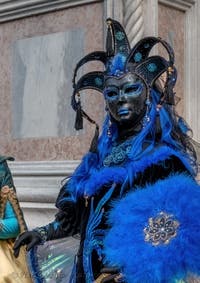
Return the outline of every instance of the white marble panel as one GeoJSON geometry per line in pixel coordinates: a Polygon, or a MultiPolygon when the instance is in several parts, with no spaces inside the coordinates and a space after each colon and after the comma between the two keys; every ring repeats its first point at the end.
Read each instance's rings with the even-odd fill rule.
{"type": "Polygon", "coordinates": [[[84,55],[83,51],[84,39],[84,33],[83,29],[73,29],[68,31],[56,33],[19,40],[14,43],[13,50],[12,88],[12,134],[14,138],[26,138],[33,137],[37,138],[46,137],[59,137],[73,135],[75,132],[73,128],[74,122],[74,112],[71,108],[70,103],[70,99],[72,92],[72,73],[78,60],[84,55]]]}

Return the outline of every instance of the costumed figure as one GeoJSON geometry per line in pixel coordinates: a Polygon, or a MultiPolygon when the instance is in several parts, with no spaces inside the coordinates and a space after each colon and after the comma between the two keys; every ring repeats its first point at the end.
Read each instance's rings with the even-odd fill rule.
{"type": "Polygon", "coordinates": [[[0,159],[0,283],[28,283],[32,282],[27,266],[25,253],[24,249],[17,260],[13,254],[13,245],[16,238],[20,232],[27,230],[22,211],[21,211],[18,200],[16,195],[16,191],[14,186],[12,176],[9,168],[7,164],[7,160],[14,160],[10,157],[1,156],[0,159]]]}
{"type": "MultiPolygon", "coordinates": [[[[80,234],[80,245],[69,282],[83,283],[102,282],[151,283],[186,282],[199,282],[200,264],[200,189],[195,179],[197,169],[195,152],[188,136],[189,128],[182,118],[175,113],[174,107],[175,95],[173,89],[176,83],[177,73],[174,63],[174,52],[170,45],[159,37],[146,37],[141,40],[131,49],[125,32],[121,25],[112,19],[107,19],[108,24],[106,52],[93,52],[87,55],[79,61],[75,69],[74,78],[74,92],[72,96],[72,107],[77,113],[75,126],[77,130],[82,128],[82,117],[96,124],[85,112],[81,107],[80,92],[86,89],[92,89],[103,93],[105,100],[107,113],[100,137],[98,137],[98,125],[89,151],[83,158],[82,162],[61,190],[57,200],[56,205],[59,210],[54,221],[46,226],[37,228],[21,235],[15,245],[15,255],[18,255],[20,246],[26,244],[31,253],[31,266],[36,275],[38,282],[48,282],[43,275],[37,276],[37,271],[39,267],[36,248],[31,248],[45,242],[73,235],[80,234]],[[76,76],[79,69],[86,63],[93,61],[101,61],[106,69],[102,72],[91,72],[84,75],[76,82],[76,76]],[[159,56],[151,56],[150,52],[156,44],[162,45],[167,52],[167,58],[159,56]],[[164,82],[158,83],[161,76],[165,77],[164,82]]],[[[64,277],[57,282],[68,282],[64,277]]]]}

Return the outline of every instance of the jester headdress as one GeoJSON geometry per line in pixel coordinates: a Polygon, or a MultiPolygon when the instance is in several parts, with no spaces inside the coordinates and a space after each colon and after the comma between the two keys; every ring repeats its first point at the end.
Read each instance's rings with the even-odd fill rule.
{"type": "Polygon", "coordinates": [[[130,160],[134,160],[140,156],[143,149],[144,142],[148,139],[149,145],[148,150],[150,151],[154,146],[156,139],[185,154],[196,171],[196,154],[192,145],[188,132],[190,129],[184,120],[176,114],[174,110],[175,98],[174,88],[177,77],[177,71],[174,65],[174,52],[171,46],[164,40],[158,37],[146,37],[142,39],[131,49],[126,33],[120,23],[111,19],[107,19],[107,26],[106,51],[97,51],[90,53],[81,59],[77,64],[74,71],[73,84],[74,89],[71,100],[72,107],[77,113],[76,117],[75,128],[78,130],[83,128],[83,117],[96,125],[96,130],[94,138],[91,145],[93,152],[101,152],[100,163],[104,159],[112,146],[112,142],[115,142],[118,134],[116,125],[112,122],[113,129],[111,139],[107,140],[107,134],[109,130],[109,112],[103,126],[101,138],[98,140],[99,128],[95,121],[90,118],[82,108],[80,99],[82,90],[92,89],[105,95],[105,88],[107,80],[111,77],[118,78],[125,76],[130,73],[141,81],[146,90],[146,99],[149,104],[147,124],[145,120],[146,113],[143,118],[141,131],[137,136],[132,145],[132,149],[129,155],[130,160]],[[93,71],[85,74],[77,80],[77,74],[80,68],[87,63],[93,61],[100,62],[104,67],[104,71],[93,71]],[[166,56],[151,55],[151,51],[157,44],[164,48],[166,56]],[[163,76],[161,85],[159,80],[163,76]]]}
{"type": "Polygon", "coordinates": [[[77,64],[74,72],[73,81],[73,86],[74,90],[71,102],[73,108],[77,113],[75,128],[78,130],[83,128],[81,117],[84,117],[91,122],[95,123],[85,112],[81,107],[80,102],[80,91],[87,89],[93,89],[102,93],[103,93],[107,77],[114,76],[121,76],[127,73],[131,73],[140,78],[146,87],[149,99],[151,89],[154,85],[155,81],[164,73],[166,73],[166,77],[164,85],[160,94],[159,103],[174,104],[174,94],[173,90],[176,80],[177,74],[176,69],[174,66],[174,52],[170,45],[162,39],[157,37],[146,37],[141,40],[131,49],[127,36],[122,26],[118,22],[108,18],[107,23],[108,27],[106,45],[106,51],[97,51],[90,53],[81,59],[77,64]],[[92,61],[100,61],[104,66],[104,71],[95,71],[85,74],[76,82],[77,71],[85,64],[92,61]],[[150,56],[150,52],[156,44],[161,44],[166,50],[168,55],[167,59],[160,56],[150,56]],[[121,58],[118,60],[115,58],[121,58]]]}

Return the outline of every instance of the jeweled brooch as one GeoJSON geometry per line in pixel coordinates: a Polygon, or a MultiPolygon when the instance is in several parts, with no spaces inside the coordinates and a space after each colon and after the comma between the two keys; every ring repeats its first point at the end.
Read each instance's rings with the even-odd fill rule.
{"type": "Polygon", "coordinates": [[[179,223],[174,217],[174,216],[170,214],[170,215],[164,212],[160,212],[157,216],[153,218],[154,217],[149,218],[148,222],[148,226],[144,228],[145,237],[145,241],[150,243],[155,246],[163,244],[168,244],[172,238],[176,237],[178,228],[180,224],[179,223]]]}

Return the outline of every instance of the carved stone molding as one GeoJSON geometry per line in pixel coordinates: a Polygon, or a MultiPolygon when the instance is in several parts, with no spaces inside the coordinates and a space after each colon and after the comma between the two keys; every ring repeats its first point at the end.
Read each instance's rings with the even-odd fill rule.
{"type": "Polygon", "coordinates": [[[142,3],[143,5],[143,0],[104,0],[104,17],[106,18],[110,17],[115,19],[119,21],[124,26],[130,42],[131,46],[143,36],[143,8],[142,3]]]}
{"type": "Polygon", "coordinates": [[[55,202],[64,179],[70,176],[78,165],[79,161],[68,160],[66,161],[27,161],[21,162],[19,161],[9,162],[9,166],[13,175],[14,182],[17,192],[18,197],[28,226],[30,228],[43,225],[48,223],[53,220],[54,216],[56,212],[55,202]]]}
{"type": "Polygon", "coordinates": [[[168,6],[173,7],[179,9],[183,11],[187,11],[189,9],[195,4],[196,0],[158,0],[159,3],[164,4],[168,6]]]}
{"type": "Polygon", "coordinates": [[[200,56],[199,52],[200,46],[200,32],[199,28],[200,24],[200,2],[196,0],[196,3],[188,11],[186,15],[185,28],[185,65],[187,66],[185,69],[185,116],[187,121],[191,127],[193,131],[194,139],[200,143],[200,101],[199,97],[200,87],[200,82],[199,78],[200,74],[200,56]]]}
{"type": "Polygon", "coordinates": [[[110,17],[120,22],[121,23],[123,23],[123,18],[124,4],[124,0],[104,0],[104,17],[105,19],[110,17]]]}
{"type": "Polygon", "coordinates": [[[144,0],[143,6],[144,8],[144,36],[158,36],[158,0],[144,0]]]}
{"type": "Polygon", "coordinates": [[[50,0],[52,1],[46,0],[4,0],[0,1],[0,22],[4,22],[21,18],[25,17],[39,14],[58,10],[62,9],[79,5],[87,4],[102,1],[100,0],[50,0]]]}
{"type": "Polygon", "coordinates": [[[144,30],[144,17],[143,4],[143,0],[137,0],[133,1],[131,0],[128,0],[124,1],[124,25],[130,42],[131,46],[135,46],[133,45],[140,40],[143,36],[144,30]]]}

